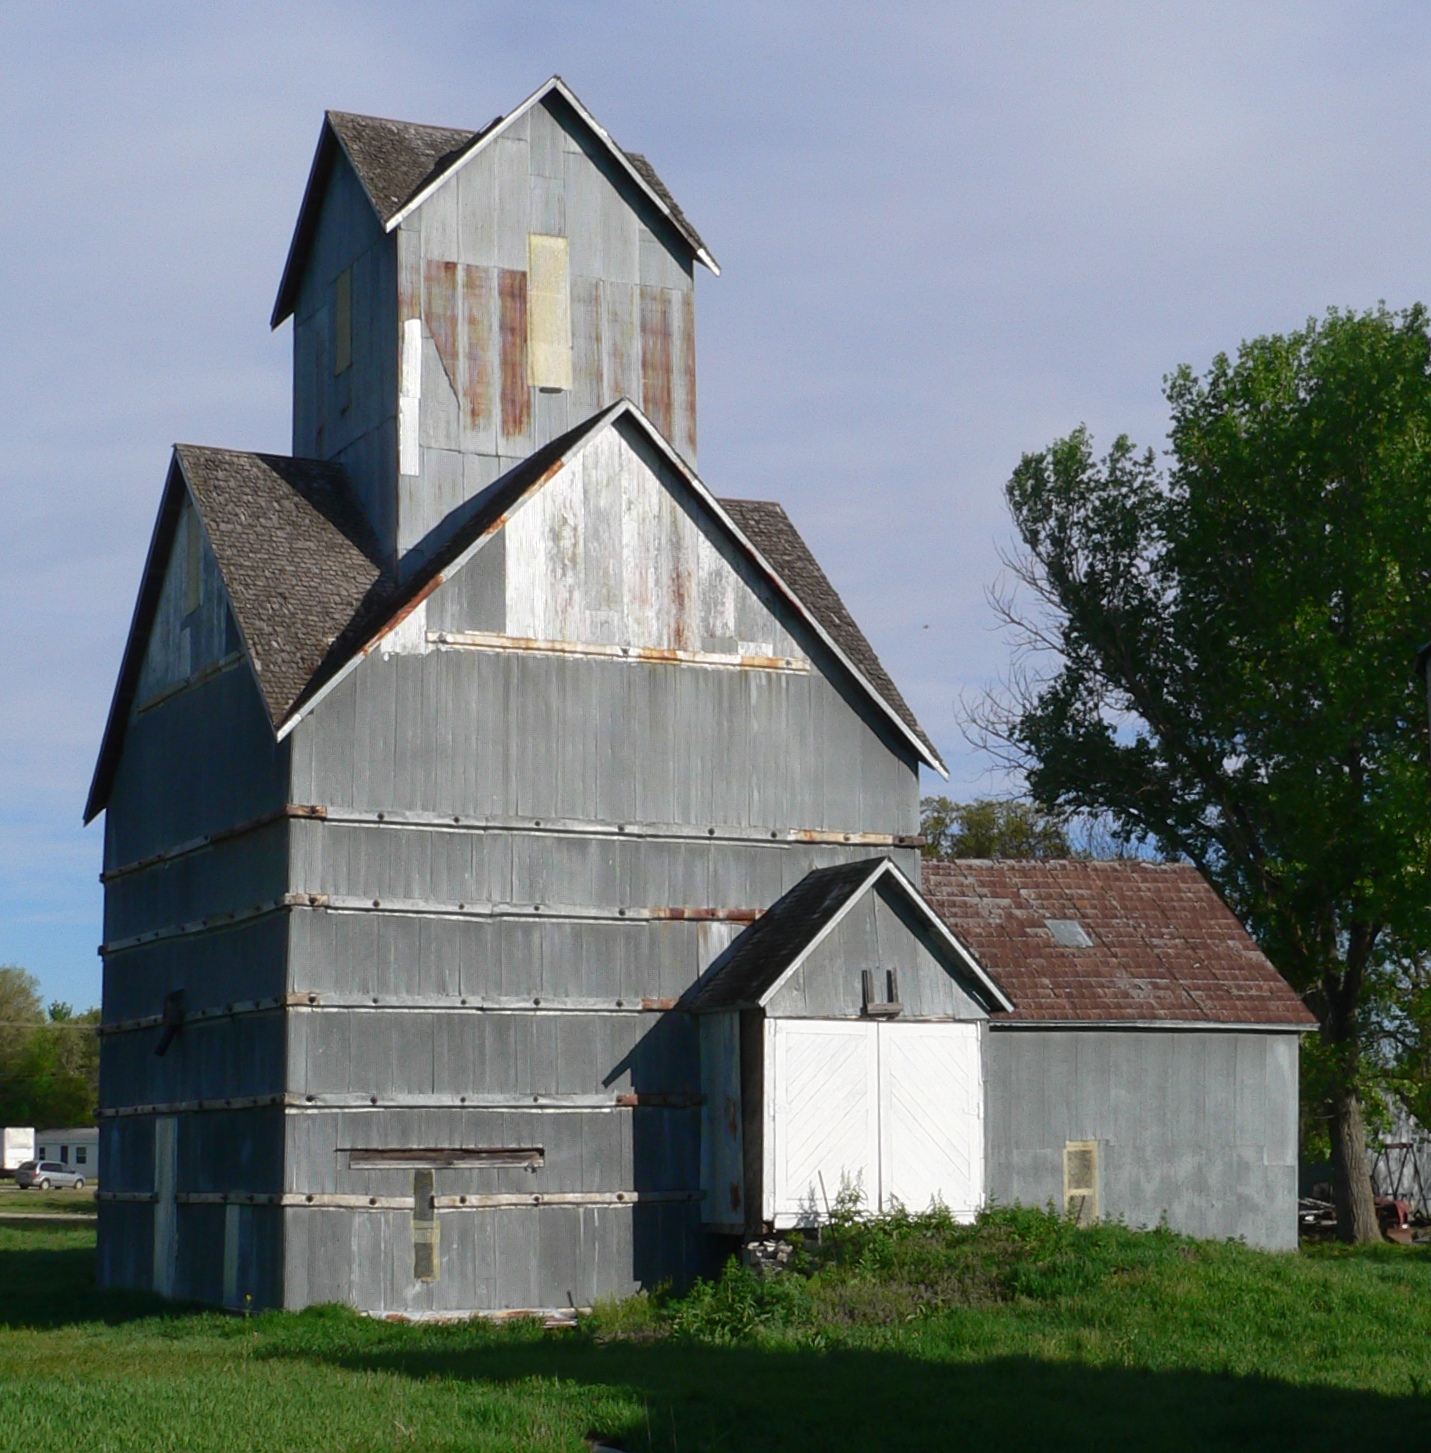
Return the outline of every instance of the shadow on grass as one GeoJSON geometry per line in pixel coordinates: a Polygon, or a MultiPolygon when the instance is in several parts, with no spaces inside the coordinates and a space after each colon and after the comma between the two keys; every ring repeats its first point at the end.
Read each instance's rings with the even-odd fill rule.
{"type": "Polygon", "coordinates": [[[65,1228],[27,1228],[0,1238],[0,1329],[53,1329],[93,1321],[113,1325],[156,1316],[186,1316],[213,1309],[166,1301],[144,1291],[100,1291],[95,1285],[95,1255],[92,1232],[77,1228],[88,1244],[73,1245],[77,1233],[65,1228]]]}
{"type": "Polygon", "coordinates": [[[537,1378],[633,1392],[646,1412],[628,1426],[590,1430],[634,1449],[693,1450],[969,1449],[1014,1448],[1083,1449],[1135,1448],[1153,1453],[1212,1448],[1287,1450],[1338,1445],[1421,1446],[1431,1422],[1431,1400],[1410,1389],[1401,1397],[1218,1374],[1125,1370],[1008,1356],[967,1363],[935,1362],[883,1351],[760,1350],[673,1343],[600,1345],[574,1336],[501,1342],[462,1351],[380,1349],[277,1354],[302,1356],[357,1372],[383,1372],[421,1380],[509,1383],[537,1378]]]}

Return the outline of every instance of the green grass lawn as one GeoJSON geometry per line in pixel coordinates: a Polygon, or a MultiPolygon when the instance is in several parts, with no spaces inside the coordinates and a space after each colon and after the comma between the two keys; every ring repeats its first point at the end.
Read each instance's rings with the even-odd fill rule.
{"type": "Polygon", "coordinates": [[[645,1298],[601,1308],[578,1331],[544,1332],[532,1326],[409,1326],[372,1322],[335,1307],[241,1319],[93,1289],[93,1233],[87,1228],[0,1226],[0,1449],[194,1450],[583,1449],[586,1434],[603,1434],[638,1450],[853,1449],[1309,1449],[1338,1445],[1431,1448],[1431,1257],[1400,1247],[1274,1255],[1108,1226],[1080,1232],[1042,1215],[1000,1212],[970,1231],[921,1217],[879,1228],[845,1228],[804,1270],[770,1281],[735,1273],[676,1302],[645,1298]]]}
{"type": "Polygon", "coordinates": [[[94,1215],[96,1210],[95,1191],[93,1185],[88,1185],[82,1190],[52,1190],[47,1192],[36,1189],[19,1190],[10,1185],[0,1192],[0,1213],[11,1214],[69,1214],[94,1215]]]}

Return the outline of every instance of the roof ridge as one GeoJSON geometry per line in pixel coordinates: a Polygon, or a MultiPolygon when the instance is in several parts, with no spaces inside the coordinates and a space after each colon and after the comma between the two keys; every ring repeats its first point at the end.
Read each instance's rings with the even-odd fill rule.
{"type": "Polygon", "coordinates": [[[391,230],[499,127],[515,122],[531,108],[553,97],[625,169],[629,184],[691,250],[695,258],[719,275],[719,267],[706,244],[644,154],[624,150],[558,75],[553,75],[515,108],[475,130],[327,108],[308,177],[270,321],[275,328],[291,315],[315,230],[322,197],[338,152],[346,157],[384,230],[391,230]]]}
{"type": "Polygon", "coordinates": [[[485,128],[475,130],[469,127],[445,126],[427,122],[418,122],[396,117],[390,117],[364,112],[353,112],[332,108],[325,108],[325,118],[337,117],[347,120],[366,121],[427,131],[439,131],[451,134],[465,134],[471,137],[479,134],[503,118],[499,116],[485,128]]]}

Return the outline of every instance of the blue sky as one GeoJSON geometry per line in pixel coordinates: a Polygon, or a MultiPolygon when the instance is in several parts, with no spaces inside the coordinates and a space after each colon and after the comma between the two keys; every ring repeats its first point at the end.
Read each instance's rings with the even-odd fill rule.
{"type": "Polygon", "coordinates": [[[1163,374],[1337,304],[1402,306],[1431,294],[1430,8],[1413,4],[813,4],[391,4],[23,5],[0,0],[0,832],[0,961],[27,965],[50,995],[89,1005],[99,997],[100,829],[78,821],[172,441],[285,451],[289,440],[289,333],[265,325],[324,107],[475,128],[559,71],[624,146],[647,152],[722,262],[723,277],[698,279],[701,470],[716,492],[783,501],[950,762],[955,795],[1005,786],[960,737],[955,701],[997,680],[1009,652],[984,598],[1009,537],[1000,489],[1020,455],[1085,421],[1105,443],[1119,430],[1161,444],[1163,374]]]}

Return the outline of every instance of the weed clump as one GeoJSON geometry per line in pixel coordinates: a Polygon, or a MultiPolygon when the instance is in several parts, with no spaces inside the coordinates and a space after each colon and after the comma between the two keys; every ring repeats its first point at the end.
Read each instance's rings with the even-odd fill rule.
{"type": "Polygon", "coordinates": [[[1019,1300],[1044,1302],[1088,1296],[1111,1278],[1125,1278],[1170,1260],[1201,1257],[1199,1244],[1165,1230],[1135,1233],[1118,1224],[1083,1228],[1050,1212],[1015,1207],[985,1209],[970,1223],[960,1223],[943,1206],[916,1213],[900,1208],[879,1216],[862,1215],[846,1198],[834,1206],[831,1220],[816,1237],[800,1239],[784,1271],[777,1273],[744,1266],[732,1257],[718,1278],[699,1281],[681,1297],[643,1292],[632,1298],[598,1304],[588,1321],[588,1330],[600,1340],[650,1341],[667,1336],[719,1344],[795,1339],[819,1342],[826,1333],[895,1326],[959,1308],[987,1308],[1019,1300]]]}

